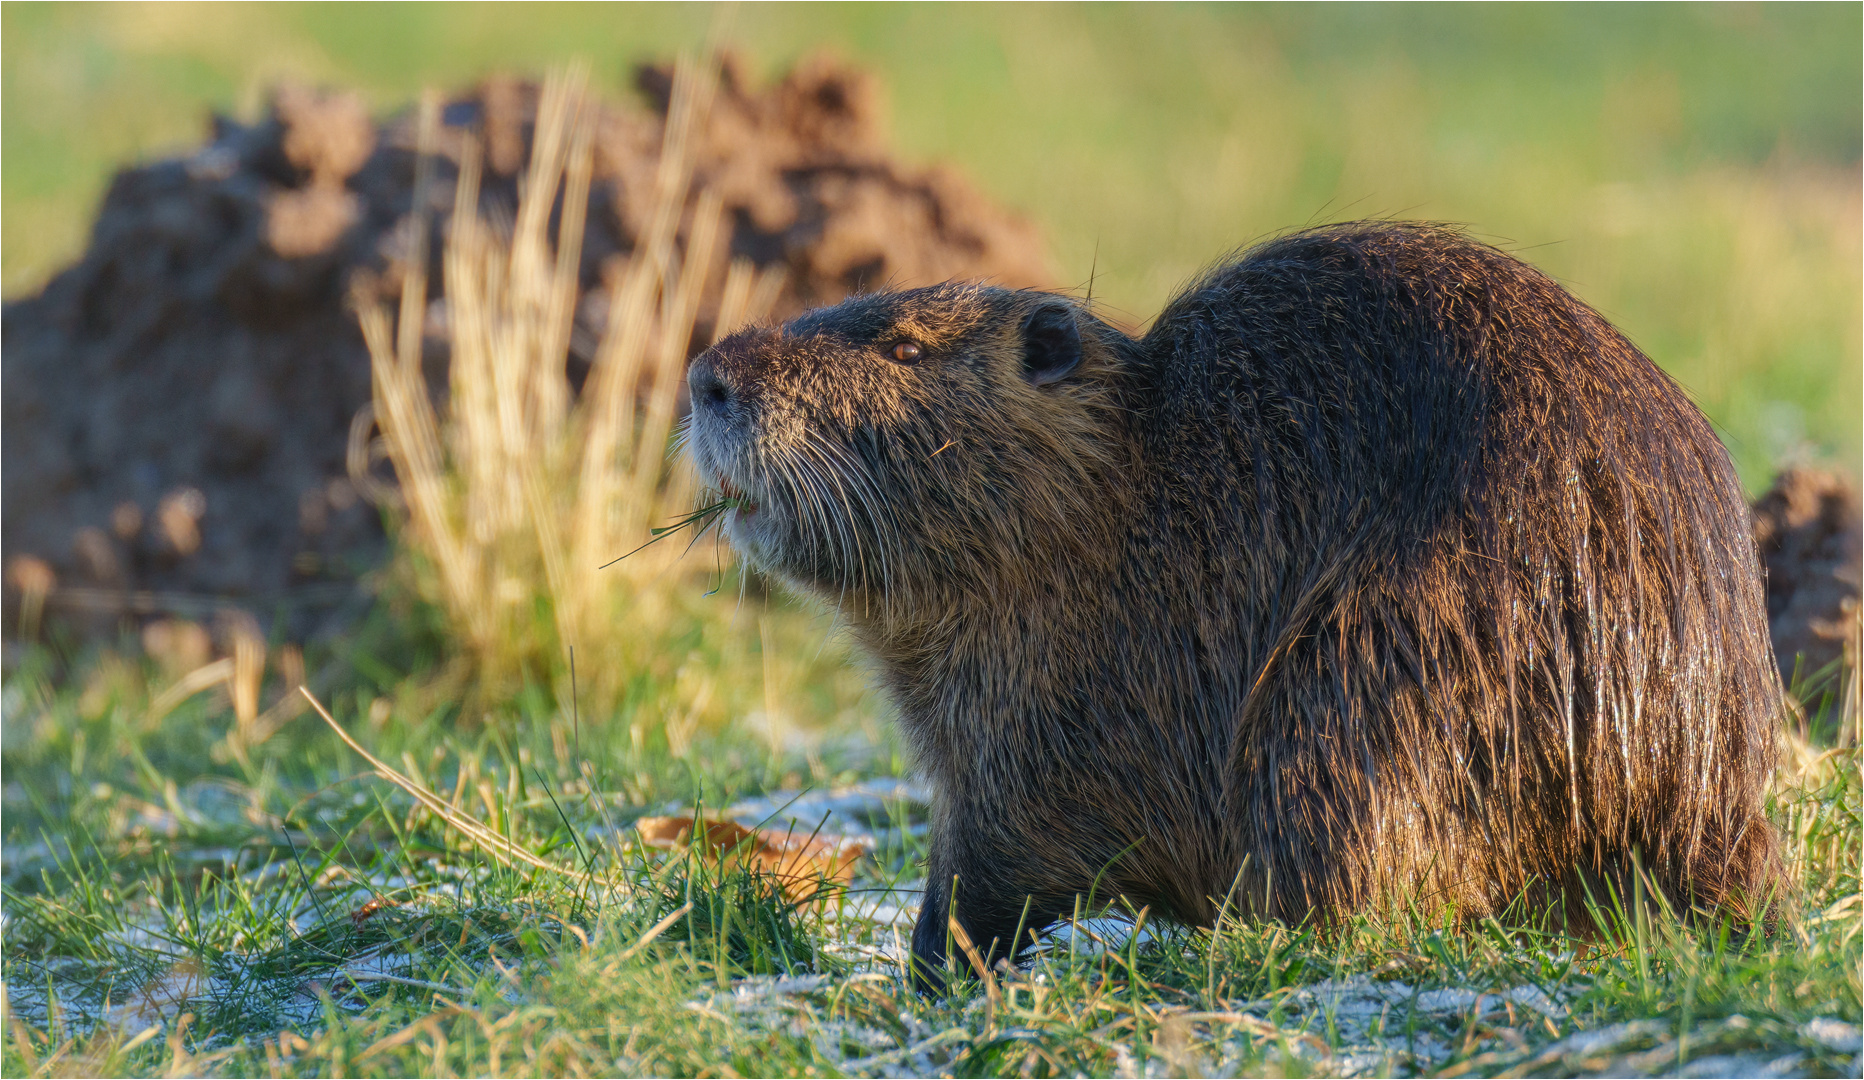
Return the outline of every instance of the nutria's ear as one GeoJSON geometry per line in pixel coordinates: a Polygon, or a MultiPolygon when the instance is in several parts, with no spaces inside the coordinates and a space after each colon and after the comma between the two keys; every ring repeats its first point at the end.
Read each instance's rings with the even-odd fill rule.
{"type": "Polygon", "coordinates": [[[1023,366],[1025,377],[1038,386],[1055,382],[1065,377],[1077,367],[1083,357],[1080,334],[1074,311],[1069,307],[1059,304],[1043,304],[1027,315],[1022,327],[1024,353],[1023,366]]]}

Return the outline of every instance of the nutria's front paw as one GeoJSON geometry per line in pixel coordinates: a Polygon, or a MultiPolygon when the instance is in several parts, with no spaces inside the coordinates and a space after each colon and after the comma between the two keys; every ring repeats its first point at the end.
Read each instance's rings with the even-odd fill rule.
{"type": "Polygon", "coordinates": [[[936,903],[929,889],[926,901],[915,924],[909,961],[911,985],[916,992],[929,997],[942,996],[947,988],[946,968],[950,936],[947,906],[941,896],[936,903]]]}

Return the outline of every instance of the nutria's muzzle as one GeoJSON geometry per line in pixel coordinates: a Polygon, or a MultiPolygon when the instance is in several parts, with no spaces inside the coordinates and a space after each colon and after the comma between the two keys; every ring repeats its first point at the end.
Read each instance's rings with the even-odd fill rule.
{"type": "Polygon", "coordinates": [[[691,407],[687,442],[700,479],[732,505],[721,526],[731,545],[760,569],[803,585],[836,576],[823,550],[823,535],[846,530],[834,523],[821,495],[829,483],[809,472],[794,448],[812,439],[784,375],[796,371],[795,360],[774,347],[780,334],[755,328],[730,336],[696,358],[688,370],[691,407]]]}

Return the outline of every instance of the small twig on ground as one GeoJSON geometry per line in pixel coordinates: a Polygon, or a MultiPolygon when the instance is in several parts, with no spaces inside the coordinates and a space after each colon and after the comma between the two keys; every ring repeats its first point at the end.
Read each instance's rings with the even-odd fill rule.
{"type": "Polygon", "coordinates": [[[688,901],[663,918],[643,934],[639,940],[622,953],[617,962],[624,962],[630,959],[643,949],[677,921],[689,913],[694,905],[688,901]]]}
{"type": "Polygon", "coordinates": [[[425,807],[476,842],[496,859],[509,865],[513,860],[587,884],[597,881],[592,875],[561,866],[539,857],[448,804],[432,791],[395,770],[366,750],[336,722],[329,711],[302,685],[300,691],[326,723],[349,747],[371,764],[378,775],[406,791],[425,807]]]}
{"type": "Polygon", "coordinates": [[[433,982],[374,972],[353,972],[344,968],[340,973],[353,983],[372,982],[384,982],[429,990],[439,993],[458,995],[462,993],[460,988],[433,982]]]}

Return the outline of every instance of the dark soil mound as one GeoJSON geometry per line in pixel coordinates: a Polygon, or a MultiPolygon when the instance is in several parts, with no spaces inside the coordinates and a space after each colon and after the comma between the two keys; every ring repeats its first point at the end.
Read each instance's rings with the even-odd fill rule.
{"type": "MultiPolygon", "coordinates": [[[[192,155],[123,171],[108,190],[86,257],[35,296],[4,310],[3,530],[11,632],[22,581],[39,589],[55,578],[49,611],[97,630],[115,627],[125,612],[199,613],[229,603],[288,618],[290,635],[306,634],[384,552],[379,514],[350,487],[345,458],[351,421],[370,396],[369,362],[345,296],[359,273],[397,281],[398,224],[411,210],[415,165],[411,116],[376,125],[356,97],[283,89],[257,125],[215,118],[210,142],[192,155]]],[[[729,62],[695,149],[695,192],[709,184],[724,196],[733,253],[789,272],[776,316],[884,284],[918,285],[961,276],[1031,287],[1049,283],[1040,238],[948,170],[904,168],[887,157],[875,85],[866,75],[828,61],[810,61],[763,90],[748,89],[729,62]]],[[[599,284],[605,259],[630,251],[645,227],[672,82],[670,69],[648,67],[636,80],[649,107],[605,109],[598,126],[597,177],[582,255],[585,285],[599,284]]],[[[539,93],[533,84],[496,80],[443,107],[449,129],[479,128],[487,149],[485,216],[510,220],[539,93]]],[[[565,374],[579,383],[600,330],[593,316],[574,341],[565,374]]],[[[434,213],[451,206],[452,162],[437,163],[434,213]]]]}
{"type": "Polygon", "coordinates": [[[1781,472],[1771,489],[1755,503],[1755,533],[1767,571],[1768,617],[1783,680],[1791,684],[1796,666],[1801,677],[1811,677],[1841,658],[1857,663],[1860,628],[1860,519],[1864,512],[1856,486],[1838,473],[1798,467],[1781,472]]]}

